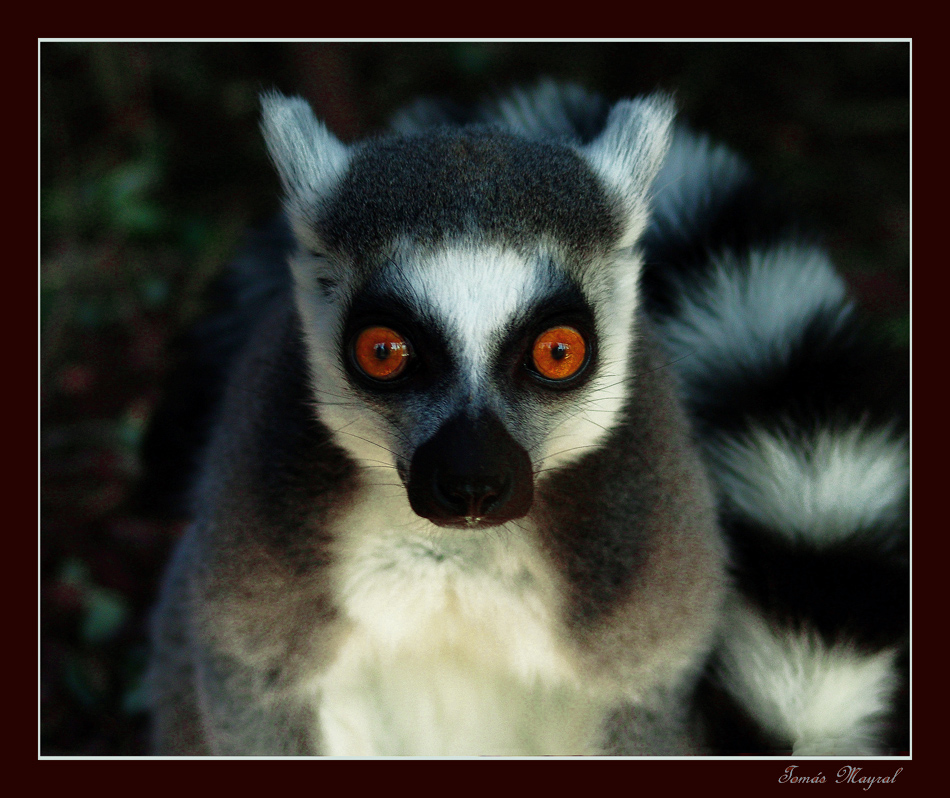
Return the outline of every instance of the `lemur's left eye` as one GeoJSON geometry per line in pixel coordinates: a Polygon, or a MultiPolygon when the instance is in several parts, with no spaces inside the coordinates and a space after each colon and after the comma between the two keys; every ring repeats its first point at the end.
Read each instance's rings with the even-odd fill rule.
{"type": "Polygon", "coordinates": [[[402,335],[387,327],[375,326],[364,329],[357,337],[353,345],[354,359],[361,370],[370,378],[381,381],[393,380],[401,374],[408,365],[411,354],[410,344],[402,335]]]}
{"type": "Polygon", "coordinates": [[[545,331],[536,338],[532,351],[532,363],[538,374],[547,379],[560,381],[572,377],[579,372],[585,362],[586,346],[584,336],[572,326],[556,326],[545,331]]]}

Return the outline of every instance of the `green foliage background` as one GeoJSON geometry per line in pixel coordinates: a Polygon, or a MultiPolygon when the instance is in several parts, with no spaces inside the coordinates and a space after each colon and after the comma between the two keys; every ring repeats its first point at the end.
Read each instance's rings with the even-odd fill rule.
{"type": "Polygon", "coordinates": [[[545,76],[573,80],[615,99],[661,88],[675,92],[684,120],[732,146],[791,199],[826,241],[860,301],[884,335],[901,347],[909,344],[909,43],[247,43],[109,43],[45,42],[40,46],[41,158],[41,753],[48,755],[141,755],[146,749],[142,682],[145,624],[162,565],[181,525],[144,517],[130,500],[140,471],[137,448],[167,369],[169,340],[201,312],[203,289],[238,247],[244,230],[269,218],[279,207],[277,187],[257,130],[257,94],[268,87],[305,95],[337,134],[349,140],[380,130],[393,110],[423,93],[470,100],[545,76]]]}

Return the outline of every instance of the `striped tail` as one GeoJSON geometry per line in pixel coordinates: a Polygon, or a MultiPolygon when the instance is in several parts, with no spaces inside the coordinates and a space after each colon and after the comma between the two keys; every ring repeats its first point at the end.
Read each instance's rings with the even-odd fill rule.
{"type": "Polygon", "coordinates": [[[736,590],[722,625],[721,645],[702,689],[702,702],[714,747],[721,753],[876,754],[906,750],[906,704],[909,603],[909,479],[907,367],[869,332],[824,250],[802,235],[733,154],[681,130],[656,184],[654,220],[645,240],[644,298],[668,348],[718,492],[723,528],[729,544],[736,590]]]}

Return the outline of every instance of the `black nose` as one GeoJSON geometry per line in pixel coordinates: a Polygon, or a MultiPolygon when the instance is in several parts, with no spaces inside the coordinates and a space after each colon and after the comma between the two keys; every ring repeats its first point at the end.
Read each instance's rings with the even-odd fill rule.
{"type": "Polygon", "coordinates": [[[489,515],[497,508],[501,508],[512,495],[513,476],[506,467],[501,471],[476,477],[466,474],[451,473],[437,469],[433,475],[432,495],[435,501],[451,515],[468,518],[481,518],[489,515]]]}
{"type": "Polygon", "coordinates": [[[435,435],[417,449],[410,464],[407,490],[410,503],[415,512],[439,525],[452,527],[496,525],[525,515],[531,507],[533,495],[533,476],[529,455],[512,437],[494,414],[483,412],[476,415],[460,414],[446,421],[435,435]]]}

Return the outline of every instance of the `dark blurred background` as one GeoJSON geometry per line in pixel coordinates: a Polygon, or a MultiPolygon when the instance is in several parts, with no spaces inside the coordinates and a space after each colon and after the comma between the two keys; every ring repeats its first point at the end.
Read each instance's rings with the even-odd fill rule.
{"type": "Polygon", "coordinates": [[[267,43],[42,43],[40,47],[41,113],[41,420],[40,753],[44,755],[144,755],[145,721],[141,680],[145,658],[145,623],[162,565],[182,525],[146,516],[132,499],[141,470],[137,447],[159,395],[173,337],[201,313],[203,290],[238,248],[244,230],[267,220],[279,207],[278,188],[257,129],[257,93],[270,88],[304,95],[341,139],[351,140],[380,130],[393,110],[423,93],[467,101],[545,76],[573,80],[615,99],[661,88],[675,92],[683,120],[732,146],[786,195],[825,241],[879,333],[901,348],[909,343],[909,44],[905,43],[267,43]]]}

